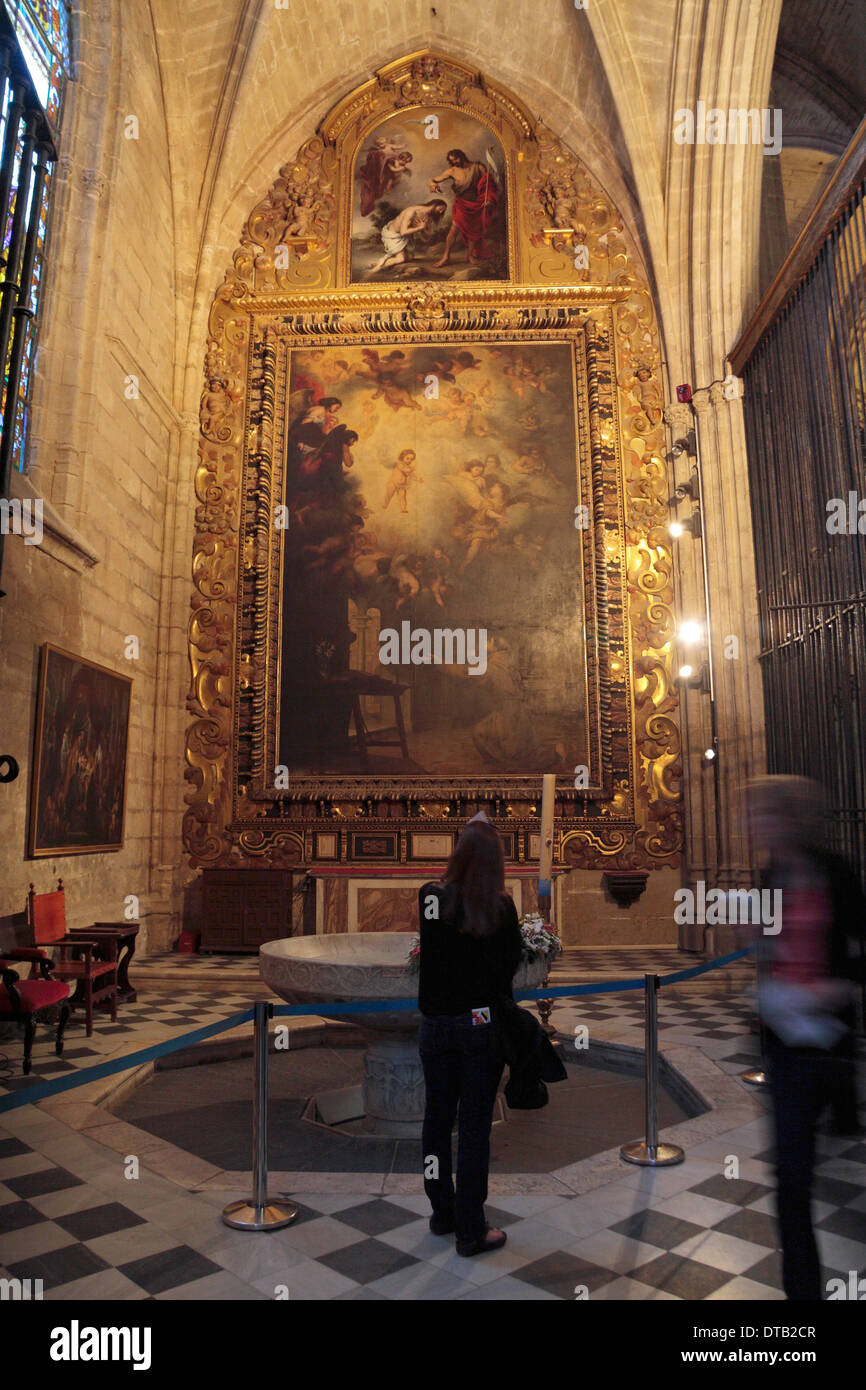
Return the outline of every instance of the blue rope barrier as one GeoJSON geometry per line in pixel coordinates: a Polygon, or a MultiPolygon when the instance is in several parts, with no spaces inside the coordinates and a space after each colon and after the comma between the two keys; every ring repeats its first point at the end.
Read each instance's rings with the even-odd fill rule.
{"type": "MultiPolygon", "coordinates": [[[[91,1067],[81,1069],[76,1074],[37,1084],[0,1096],[0,1113],[6,1112],[131,1068],[187,1047],[253,1019],[251,1008],[229,1018],[197,1029],[131,1054],[91,1067]]],[[[383,1012],[406,1012],[418,1009],[417,997],[388,1000],[370,1000],[320,1004],[272,1005],[272,1016],[326,1016],[383,1012]]],[[[594,984],[574,985],[519,991],[514,996],[516,1001],[534,1001],[642,989],[645,983],[644,976],[628,980],[607,981],[594,984]]],[[[724,966],[751,953],[755,947],[748,947],[701,965],[660,977],[660,986],[681,981],[724,966]]]]}
{"type": "Polygon", "coordinates": [[[334,1003],[293,1005],[274,1005],[273,1010],[274,1016],[330,1016],[336,1014],[368,1013],[377,1012],[397,1012],[417,1010],[418,1006],[417,997],[388,1000],[370,1000],[334,1003]]]}
{"type": "Polygon", "coordinates": [[[660,986],[695,977],[712,969],[716,969],[731,962],[744,957],[754,951],[754,946],[750,946],[727,955],[688,969],[660,977],[660,986]]]}
{"type": "Polygon", "coordinates": [[[27,1104],[31,1104],[59,1093],[137,1066],[163,1055],[186,1048],[193,1042],[197,1042],[252,1020],[254,1011],[250,1008],[228,1018],[130,1054],[90,1067],[82,1069],[73,1076],[66,1076],[24,1088],[0,1097],[0,1114],[27,1104]]]}

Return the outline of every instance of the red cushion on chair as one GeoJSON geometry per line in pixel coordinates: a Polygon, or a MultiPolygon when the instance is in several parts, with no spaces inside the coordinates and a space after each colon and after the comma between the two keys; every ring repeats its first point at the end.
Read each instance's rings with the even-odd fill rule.
{"type": "MultiPolygon", "coordinates": [[[[69,986],[57,981],[20,981],[15,987],[21,999],[21,1012],[25,1014],[34,1013],[40,1009],[63,1001],[68,998],[70,991],[69,986]]],[[[0,1013],[11,1014],[15,1012],[7,989],[0,983],[0,1013]]]]}
{"type": "Polygon", "coordinates": [[[37,944],[54,942],[66,935],[65,893],[62,889],[51,893],[31,894],[30,901],[31,925],[33,932],[33,938],[37,944]]]}
{"type": "Polygon", "coordinates": [[[46,953],[38,947],[16,947],[11,950],[7,949],[7,958],[14,960],[30,960],[49,959],[46,953]]]}

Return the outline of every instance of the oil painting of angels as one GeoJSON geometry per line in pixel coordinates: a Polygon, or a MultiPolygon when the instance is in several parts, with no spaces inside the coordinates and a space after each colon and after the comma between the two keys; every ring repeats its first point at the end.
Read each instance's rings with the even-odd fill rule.
{"type": "Polygon", "coordinates": [[[588,760],[582,533],[573,523],[580,495],[573,351],[569,343],[426,344],[391,340],[385,344],[292,348],[288,383],[283,504],[289,521],[283,533],[278,759],[296,775],[374,773],[460,776],[567,771],[588,760]],[[484,672],[459,664],[383,664],[381,633],[403,631],[484,634],[484,672]]]}

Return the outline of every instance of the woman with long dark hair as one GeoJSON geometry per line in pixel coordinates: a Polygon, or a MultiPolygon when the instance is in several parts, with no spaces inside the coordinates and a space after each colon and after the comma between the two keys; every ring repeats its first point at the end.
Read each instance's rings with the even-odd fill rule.
{"type": "Polygon", "coordinates": [[[512,998],[512,980],[519,962],[522,944],[515,904],[504,888],[504,853],[499,833],[482,814],[466,824],[440,883],[426,883],[419,892],[420,946],[419,1005],[422,1015],[419,1045],[427,1090],[423,1137],[425,1188],[433,1210],[429,1228],[437,1235],[456,1231],[458,1253],[468,1257],[504,1245],[505,1233],[487,1227],[484,1212],[488,1180],[490,1134],[494,1102],[503,1066],[493,1047],[493,1013],[498,997],[512,998]],[[452,1178],[451,1135],[456,1117],[459,1126],[456,1189],[452,1178]]]}

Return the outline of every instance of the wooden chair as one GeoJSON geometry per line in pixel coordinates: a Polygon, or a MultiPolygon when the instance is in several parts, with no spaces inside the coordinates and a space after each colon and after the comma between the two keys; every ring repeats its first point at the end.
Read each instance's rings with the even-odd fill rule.
{"type": "Polygon", "coordinates": [[[63,1036],[70,1012],[70,985],[51,978],[51,964],[43,952],[22,944],[28,927],[26,913],[22,913],[0,918],[0,1021],[14,1023],[24,1030],[24,1050],[23,1073],[29,1075],[32,1065],[32,1050],[38,1021],[48,1021],[50,1014],[59,1013],[54,1052],[60,1057],[63,1050],[63,1036]],[[30,979],[22,981],[13,966],[20,962],[30,962],[30,979]]]}
{"type": "Polygon", "coordinates": [[[34,947],[50,945],[57,953],[52,972],[57,981],[74,980],[77,988],[72,1000],[72,1008],[83,1002],[87,1037],[93,1034],[93,1004],[102,1003],[108,1004],[112,1021],[117,1020],[117,943],[97,934],[90,938],[83,931],[70,935],[66,932],[65,894],[62,879],[58,879],[58,888],[52,893],[36,894],[32,882],[29,889],[27,913],[34,947]]]}
{"type": "Polygon", "coordinates": [[[353,670],[326,682],[327,688],[351,696],[352,706],[351,712],[355,731],[355,749],[359,756],[362,770],[369,770],[369,748],[399,747],[403,760],[408,760],[409,752],[401,703],[401,696],[410,686],[370,673],[353,670]],[[364,719],[361,701],[364,696],[391,698],[394,703],[394,711],[396,738],[390,738],[388,730],[371,732],[364,719]]]}

